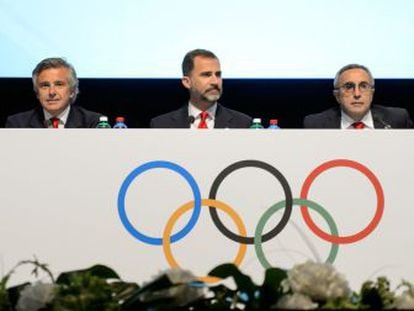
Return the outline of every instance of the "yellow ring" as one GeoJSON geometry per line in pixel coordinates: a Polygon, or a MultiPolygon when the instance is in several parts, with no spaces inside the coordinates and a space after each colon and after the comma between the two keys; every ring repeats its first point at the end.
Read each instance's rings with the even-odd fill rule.
{"type": "MultiPolygon", "coordinates": [[[[181,206],[172,214],[167,223],[163,233],[162,242],[163,249],[165,257],[171,268],[180,268],[178,264],[172,254],[171,249],[170,237],[174,226],[179,217],[189,210],[194,207],[194,201],[191,201],[181,206]]],[[[221,210],[227,213],[232,219],[237,226],[241,236],[246,236],[247,232],[245,227],[241,219],[235,211],[229,206],[221,201],[209,199],[202,199],[202,206],[209,207],[213,207],[221,210]]],[[[240,243],[240,246],[236,256],[233,262],[236,266],[240,265],[245,255],[247,248],[247,244],[240,243]]],[[[220,281],[220,278],[213,277],[207,276],[199,276],[198,279],[206,283],[214,283],[220,281]]]]}

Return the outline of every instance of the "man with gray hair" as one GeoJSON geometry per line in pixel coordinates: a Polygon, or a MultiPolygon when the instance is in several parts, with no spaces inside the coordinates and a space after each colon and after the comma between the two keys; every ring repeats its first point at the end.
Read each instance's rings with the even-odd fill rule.
{"type": "Polygon", "coordinates": [[[48,58],[41,61],[35,68],[32,73],[33,88],[37,98],[40,102],[40,106],[28,111],[19,113],[8,117],[6,123],[5,127],[10,128],[92,128],[96,127],[99,121],[100,114],[85,109],[76,105],[72,105],[75,101],[79,92],[77,75],[73,66],[65,60],[61,58],[48,58]]]}
{"type": "Polygon", "coordinates": [[[406,109],[393,107],[386,107],[378,105],[372,105],[375,88],[373,76],[367,67],[357,64],[350,64],[341,68],[335,76],[333,93],[339,105],[323,112],[306,116],[304,120],[304,128],[358,129],[397,128],[413,128],[413,123],[406,109]]]}

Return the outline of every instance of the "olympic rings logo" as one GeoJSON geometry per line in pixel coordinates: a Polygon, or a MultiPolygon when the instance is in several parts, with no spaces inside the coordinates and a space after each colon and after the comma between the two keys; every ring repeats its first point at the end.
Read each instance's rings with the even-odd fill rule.
{"type": "MultiPolygon", "coordinates": [[[[139,241],[152,245],[162,245],[165,257],[171,268],[179,267],[171,252],[171,244],[176,242],[185,237],[195,226],[198,220],[203,206],[209,208],[210,215],[216,227],[224,236],[240,244],[238,251],[233,261],[239,267],[246,253],[248,243],[254,245],[256,255],[264,269],[271,267],[263,251],[262,244],[278,235],[288,223],[294,206],[299,206],[303,218],[306,224],[313,233],[322,239],[331,243],[331,248],[326,262],[333,263],[337,255],[339,245],[358,242],[373,232],[378,225],[382,217],[384,209],[384,193],[380,182],[373,172],[365,166],[355,161],[344,159],[335,159],[324,163],[315,168],[305,179],[300,192],[300,198],[293,198],[290,187],[285,177],[279,170],[265,162],[254,160],[244,160],[231,164],[218,174],[211,187],[208,199],[202,199],[200,190],[193,176],[181,166],[172,162],[164,161],[154,161],[148,162],[134,169],[124,180],[118,194],[118,211],[121,222],[129,233],[139,241]],[[376,209],[374,216],[367,226],[358,232],[347,236],[339,236],[337,226],[332,217],[323,207],[307,198],[312,184],[323,172],[336,167],[344,167],[356,170],[366,176],[374,188],[377,200],[376,209]],[[162,237],[152,237],[137,230],[130,221],[126,212],[125,200],[127,191],[131,184],[138,176],[147,171],[160,168],[170,170],[182,176],[191,188],[194,199],[179,207],[170,217],[164,229],[162,237]],[[259,168],[266,171],[275,177],[282,186],[285,198],[267,209],[260,219],[255,230],[254,236],[248,236],[243,221],[233,208],[216,198],[219,187],[225,178],[235,171],[247,167],[259,168]],[[309,208],[320,214],[328,224],[330,233],[325,232],[317,226],[310,216],[309,208]],[[263,234],[264,227],[271,216],[283,208],[283,214],[278,224],[268,232],[263,234]],[[228,229],[220,219],[217,209],[228,214],[238,228],[238,232],[236,233],[228,229]],[[175,222],[185,213],[192,209],[192,214],[187,224],[178,232],[172,233],[175,222]]],[[[214,282],[216,278],[200,277],[201,281],[214,282]]]]}

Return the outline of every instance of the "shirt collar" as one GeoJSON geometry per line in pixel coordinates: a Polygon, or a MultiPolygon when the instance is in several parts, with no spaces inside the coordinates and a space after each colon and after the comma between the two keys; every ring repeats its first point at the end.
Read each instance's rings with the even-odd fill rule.
{"type": "MultiPolygon", "coordinates": [[[[190,102],[189,103],[188,108],[188,112],[190,117],[193,116],[195,120],[199,119],[200,118],[200,114],[202,111],[195,106],[190,102]]],[[[217,108],[217,103],[214,103],[213,105],[209,107],[206,111],[207,111],[209,115],[208,118],[214,121],[217,108]]]]}
{"type": "MultiPolygon", "coordinates": [[[[351,117],[342,110],[341,111],[341,129],[346,129],[353,128],[352,124],[356,121],[351,118],[351,117]]],[[[365,128],[370,129],[374,129],[374,124],[372,114],[370,109],[359,122],[363,122],[365,126],[365,128]]]]}
{"type": "MultiPolygon", "coordinates": [[[[65,108],[66,109],[59,114],[60,115],[55,116],[55,117],[59,118],[61,124],[63,124],[63,126],[67,123],[67,119],[70,111],[71,106],[70,104],[65,108]]],[[[49,120],[50,119],[53,117],[49,112],[44,109],[43,108],[44,116],[45,116],[45,120],[49,120]]]]}

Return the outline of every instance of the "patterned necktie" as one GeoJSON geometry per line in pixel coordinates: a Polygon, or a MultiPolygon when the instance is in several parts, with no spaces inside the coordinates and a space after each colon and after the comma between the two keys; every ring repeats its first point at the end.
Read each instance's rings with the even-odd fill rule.
{"type": "Polygon", "coordinates": [[[208,117],[208,115],[209,115],[207,111],[204,111],[200,113],[200,122],[198,126],[199,129],[207,129],[208,127],[206,121],[208,117]]]}
{"type": "Polygon", "coordinates": [[[50,119],[52,125],[52,129],[53,128],[57,129],[59,126],[59,120],[60,122],[59,118],[54,117],[50,119]]]}
{"type": "Polygon", "coordinates": [[[352,127],[355,129],[363,129],[365,128],[365,124],[362,122],[356,122],[352,124],[352,127]]]}

